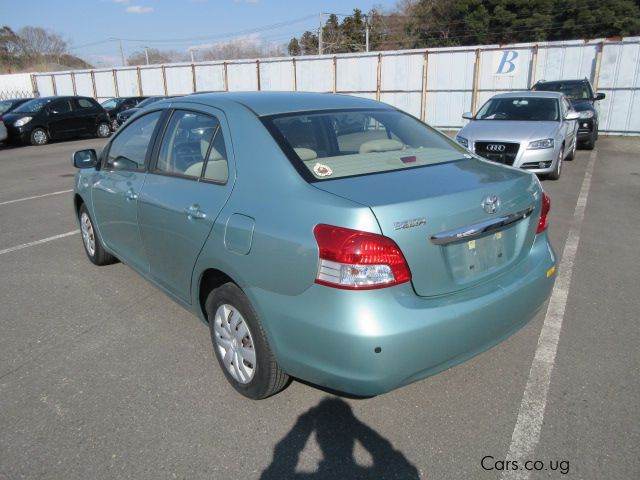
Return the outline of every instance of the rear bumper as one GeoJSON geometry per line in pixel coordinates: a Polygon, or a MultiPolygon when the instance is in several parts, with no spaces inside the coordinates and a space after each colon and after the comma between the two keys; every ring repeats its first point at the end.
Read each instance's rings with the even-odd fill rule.
{"type": "Polygon", "coordinates": [[[385,289],[353,292],[334,289],[315,284],[299,296],[290,297],[256,289],[245,290],[263,322],[273,351],[282,367],[292,376],[339,391],[357,395],[376,395],[424,378],[460,363],[490,348],[512,334],[532,319],[548,297],[554,282],[554,275],[546,276],[549,269],[555,265],[555,256],[546,235],[542,234],[536,240],[527,260],[488,283],[450,295],[429,298],[416,296],[410,284],[385,289]]]}

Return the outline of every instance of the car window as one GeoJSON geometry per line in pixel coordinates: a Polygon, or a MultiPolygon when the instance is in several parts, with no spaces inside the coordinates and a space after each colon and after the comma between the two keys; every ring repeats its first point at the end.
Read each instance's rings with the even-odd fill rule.
{"type": "Polygon", "coordinates": [[[147,151],[155,128],[163,111],[156,111],[143,116],[126,125],[114,139],[111,143],[105,164],[105,168],[117,170],[143,170],[147,151]]]}
{"type": "Polygon", "coordinates": [[[19,113],[34,113],[38,112],[45,106],[51,102],[51,98],[39,98],[41,99],[36,99],[28,101],[17,108],[12,112],[19,113]]]}
{"type": "Polygon", "coordinates": [[[218,120],[212,116],[190,111],[176,110],[170,120],[165,131],[156,166],[156,170],[161,172],[192,177],[198,177],[202,174],[204,164],[210,152],[214,136],[219,126],[218,120]]]}
{"type": "Polygon", "coordinates": [[[265,125],[284,148],[289,157],[308,180],[315,181],[419,167],[464,158],[465,150],[423,123],[412,117],[399,111],[386,109],[369,111],[344,111],[279,115],[264,119],[265,125]]]}
{"type": "Polygon", "coordinates": [[[205,167],[203,179],[221,183],[226,183],[228,179],[228,165],[227,154],[222,131],[220,127],[218,127],[215,133],[213,143],[205,163],[205,167]]]}
{"type": "Polygon", "coordinates": [[[506,97],[496,98],[494,97],[485,103],[477,113],[475,119],[478,120],[496,120],[519,121],[558,121],[559,117],[558,104],[556,98],[522,97],[506,97]]]}
{"type": "Polygon", "coordinates": [[[592,98],[591,88],[587,82],[583,81],[564,82],[560,81],[561,82],[548,82],[536,84],[533,90],[546,91],[554,91],[561,92],[568,98],[576,100],[587,100],[592,98]]]}
{"type": "Polygon", "coordinates": [[[84,98],[80,98],[76,100],[78,104],[81,109],[89,108],[93,108],[96,106],[89,100],[84,98]]]}
{"type": "Polygon", "coordinates": [[[0,114],[4,113],[8,110],[13,106],[14,102],[10,100],[6,100],[4,101],[0,101],[0,114]]]}
{"type": "Polygon", "coordinates": [[[116,108],[120,104],[122,100],[117,98],[113,98],[105,101],[100,104],[106,109],[112,109],[116,108]]]}
{"type": "Polygon", "coordinates": [[[52,102],[49,108],[52,114],[62,114],[67,113],[71,111],[71,107],[70,102],[69,100],[60,100],[62,101],[58,101],[52,102]]]}

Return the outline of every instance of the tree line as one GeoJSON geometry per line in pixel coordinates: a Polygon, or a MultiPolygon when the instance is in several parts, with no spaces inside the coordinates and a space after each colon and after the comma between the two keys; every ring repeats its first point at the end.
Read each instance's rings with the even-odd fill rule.
{"type": "MultiPolygon", "coordinates": [[[[604,38],[636,35],[640,33],[640,0],[434,0],[401,0],[393,10],[386,12],[375,9],[365,13],[355,8],[349,16],[329,15],[322,27],[322,53],[328,54],[365,51],[366,46],[366,32],[369,31],[369,51],[436,47],[547,41],[590,38],[604,38]]],[[[299,37],[292,38],[288,44],[288,53],[293,56],[319,54],[320,40],[318,31],[306,31],[299,37]]]]}
{"type": "Polygon", "coordinates": [[[69,53],[69,44],[59,35],[40,27],[27,26],[15,31],[4,25],[0,30],[0,71],[4,73],[12,73],[22,71],[45,70],[56,70],[70,68],[88,68],[90,65],[69,53]]]}

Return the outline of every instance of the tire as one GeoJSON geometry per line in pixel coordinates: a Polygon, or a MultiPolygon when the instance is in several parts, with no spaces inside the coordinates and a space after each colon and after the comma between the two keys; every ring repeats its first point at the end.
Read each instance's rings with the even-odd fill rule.
{"type": "Polygon", "coordinates": [[[110,121],[110,129],[114,132],[117,130],[119,125],[118,124],[117,119],[114,119],[110,121]]]}
{"type": "Polygon", "coordinates": [[[96,137],[101,138],[106,138],[110,136],[111,134],[111,129],[110,125],[106,122],[102,122],[97,125],[96,130],[96,137]]]}
{"type": "Polygon", "coordinates": [[[249,300],[239,287],[233,283],[229,282],[212,291],[207,298],[205,306],[215,355],[226,378],[239,393],[250,399],[263,399],[275,394],[285,388],[290,377],[281,369],[272,353],[260,321],[249,300]]]}
{"type": "Polygon", "coordinates": [[[581,145],[581,148],[587,150],[593,150],[595,146],[596,136],[595,134],[592,134],[590,138],[581,145]]]}
{"type": "Polygon", "coordinates": [[[50,139],[49,134],[42,128],[38,127],[33,129],[30,136],[30,141],[32,145],[40,146],[48,143],[50,139]]]}
{"type": "Polygon", "coordinates": [[[117,259],[105,250],[95,228],[92,220],[84,203],[80,207],[78,214],[84,250],[87,256],[92,263],[99,266],[115,263],[117,259]]]}
{"type": "Polygon", "coordinates": [[[557,159],[555,168],[554,169],[551,173],[547,175],[547,179],[548,178],[552,180],[557,180],[560,178],[563,160],[564,154],[564,146],[561,146],[561,148],[557,159]]]}
{"type": "Polygon", "coordinates": [[[577,147],[577,136],[574,136],[574,138],[571,150],[569,154],[565,159],[565,160],[570,161],[574,160],[577,147]]]}

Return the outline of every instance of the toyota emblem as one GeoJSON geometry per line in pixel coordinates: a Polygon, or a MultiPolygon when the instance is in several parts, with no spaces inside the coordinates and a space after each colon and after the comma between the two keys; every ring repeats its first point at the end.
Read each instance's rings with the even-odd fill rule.
{"type": "Polygon", "coordinates": [[[504,152],[506,148],[507,147],[503,144],[490,144],[486,146],[487,151],[496,152],[504,152]]]}
{"type": "Polygon", "coordinates": [[[498,196],[494,194],[490,194],[483,198],[482,204],[481,204],[486,213],[491,214],[495,214],[498,209],[500,205],[500,200],[498,196]]]}

